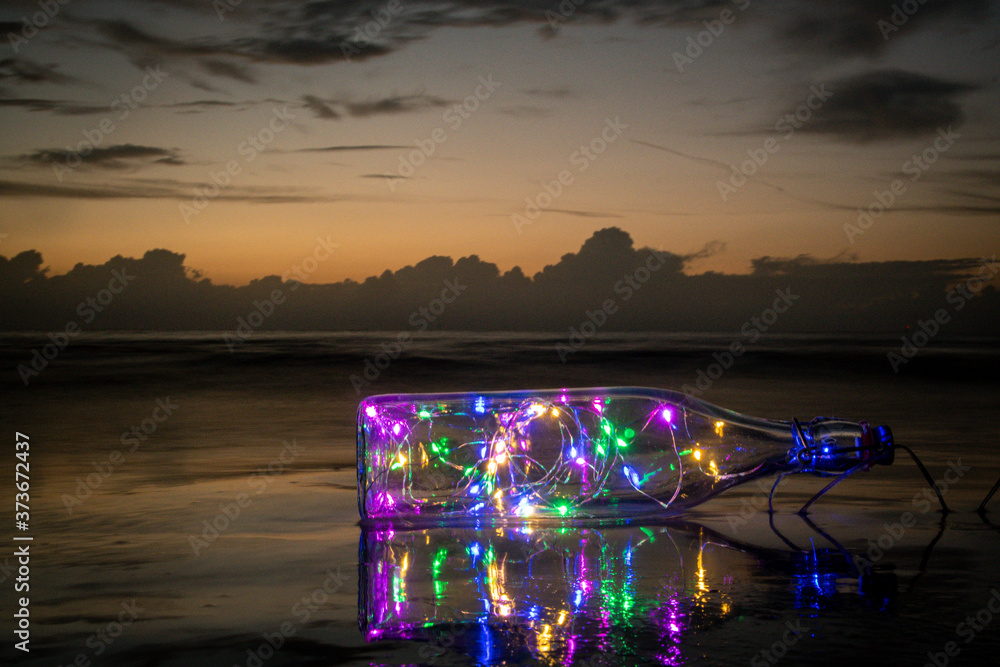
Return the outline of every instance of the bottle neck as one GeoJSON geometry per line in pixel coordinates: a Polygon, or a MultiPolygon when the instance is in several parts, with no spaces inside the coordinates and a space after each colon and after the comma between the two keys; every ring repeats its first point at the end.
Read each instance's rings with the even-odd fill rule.
{"type": "Polygon", "coordinates": [[[789,426],[792,432],[793,446],[788,455],[789,469],[820,474],[832,474],[845,472],[854,468],[867,469],[876,464],[890,465],[894,457],[894,442],[892,433],[888,426],[871,427],[867,421],[855,422],[819,417],[805,425],[793,419],[789,426]]]}

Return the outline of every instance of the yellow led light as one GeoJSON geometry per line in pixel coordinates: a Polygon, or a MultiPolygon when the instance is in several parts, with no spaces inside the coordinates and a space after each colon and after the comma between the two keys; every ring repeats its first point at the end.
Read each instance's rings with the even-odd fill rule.
{"type": "Polygon", "coordinates": [[[695,459],[699,461],[701,460],[701,454],[700,450],[694,450],[693,454],[695,459]]]}
{"type": "Polygon", "coordinates": [[[559,413],[558,409],[554,407],[551,411],[551,416],[556,417],[558,417],[559,413]]]}
{"type": "Polygon", "coordinates": [[[488,465],[488,471],[491,475],[495,474],[497,469],[497,465],[495,461],[491,460],[488,465]]]}
{"type": "Polygon", "coordinates": [[[404,454],[400,453],[398,456],[398,461],[400,465],[405,465],[406,463],[406,458],[404,454]]]}

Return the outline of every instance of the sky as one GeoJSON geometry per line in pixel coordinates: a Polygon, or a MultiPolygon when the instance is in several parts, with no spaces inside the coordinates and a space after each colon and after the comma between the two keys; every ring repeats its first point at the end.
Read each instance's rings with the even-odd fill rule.
{"type": "Polygon", "coordinates": [[[761,257],[871,262],[952,260],[987,257],[1000,246],[999,4],[979,1],[850,1],[492,2],[173,0],[114,2],[0,2],[0,256],[40,252],[51,275],[163,248],[184,255],[184,264],[215,284],[244,285],[265,275],[285,275],[323,244],[337,248],[305,277],[307,282],[359,281],[436,256],[478,256],[505,272],[517,265],[529,276],[579,249],[596,231],[613,226],[626,231],[635,244],[685,256],[684,271],[748,274],[761,257]]]}

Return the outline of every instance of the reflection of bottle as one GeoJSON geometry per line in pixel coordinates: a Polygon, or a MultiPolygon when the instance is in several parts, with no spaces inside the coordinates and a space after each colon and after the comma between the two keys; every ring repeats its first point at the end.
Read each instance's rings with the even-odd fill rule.
{"type": "Polygon", "coordinates": [[[735,610],[750,605],[748,595],[760,595],[748,585],[757,566],[753,552],[727,548],[724,542],[697,526],[534,527],[524,525],[504,528],[438,527],[420,530],[362,529],[359,554],[359,625],[367,641],[391,639],[418,639],[407,662],[432,663],[445,654],[471,656],[475,664],[527,664],[526,658],[554,665],[630,665],[649,649],[672,658],[668,664],[682,664],[685,633],[712,628],[736,616],[735,610]],[[596,653],[608,654],[607,662],[587,660],[596,653]]]}
{"type": "Polygon", "coordinates": [[[677,392],[640,388],[614,388],[422,395],[406,394],[369,397],[358,408],[359,510],[368,519],[399,518],[409,520],[514,520],[546,518],[609,518],[675,511],[692,507],[737,484],[781,472],[808,472],[831,476],[868,463],[891,463],[893,443],[889,428],[821,417],[807,424],[766,420],[740,415],[677,392]]]}
{"type": "MultiPolygon", "coordinates": [[[[705,649],[706,630],[724,631],[728,641],[714,645],[726,664],[740,662],[739,647],[756,651],[761,625],[741,621],[756,610],[805,609],[808,617],[828,608],[841,613],[849,606],[884,608],[897,597],[895,574],[890,571],[858,573],[852,555],[831,539],[838,548],[823,549],[793,533],[808,549],[791,551],[737,541],[694,523],[674,522],[666,524],[565,527],[534,525],[397,529],[391,526],[362,527],[359,548],[359,627],[367,641],[412,640],[398,662],[420,664],[508,664],[537,664],[594,667],[650,663],[645,657],[655,653],[660,664],[686,664],[705,649]],[[604,654],[606,661],[591,659],[604,654]]],[[[767,520],[761,518],[754,534],[767,540],[767,520]]],[[[771,621],[781,634],[791,613],[771,621]]]]}

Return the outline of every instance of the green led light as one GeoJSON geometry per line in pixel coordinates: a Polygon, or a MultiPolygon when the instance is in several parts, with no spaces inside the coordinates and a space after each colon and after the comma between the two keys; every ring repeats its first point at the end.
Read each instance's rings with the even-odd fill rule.
{"type": "Polygon", "coordinates": [[[624,448],[628,446],[626,442],[623,439],[619,438],[617,440],[617,445],[622,448],[624,448]]]}
{"type": "Polygon", "coordinates": [[[560,514],[560,515],[565,516],[567,513],[569,508],[565,505],[562,505],[557,508],[560,514]]]}
{"type": "Polygon", "coordinates": [[[678,453],[679,456],[684,456],[692,453],[693,450],[689,449],[687,450],[685,450],[678,453]]]}
{"type": "Polygon", "coordinates": [[[422,419],[426,419],[430,418],[431,414],[429,411],[425,410],[421,410],[418,414],[418,416],[422,419]]]}
{"type": "Polygon", "coordinates": [[[602,426],[605,433],[606,434],[610,435],[611,431],[611,429],[610,424],[606,421],[604,421],[602,426]]]}
{"type": "Polygon", "coordinates": [[[635,432],[634,430],[630,428],[626,428],[624,432],[624,437],[630,439],[634,437],[635,436],[635,432]]]}

